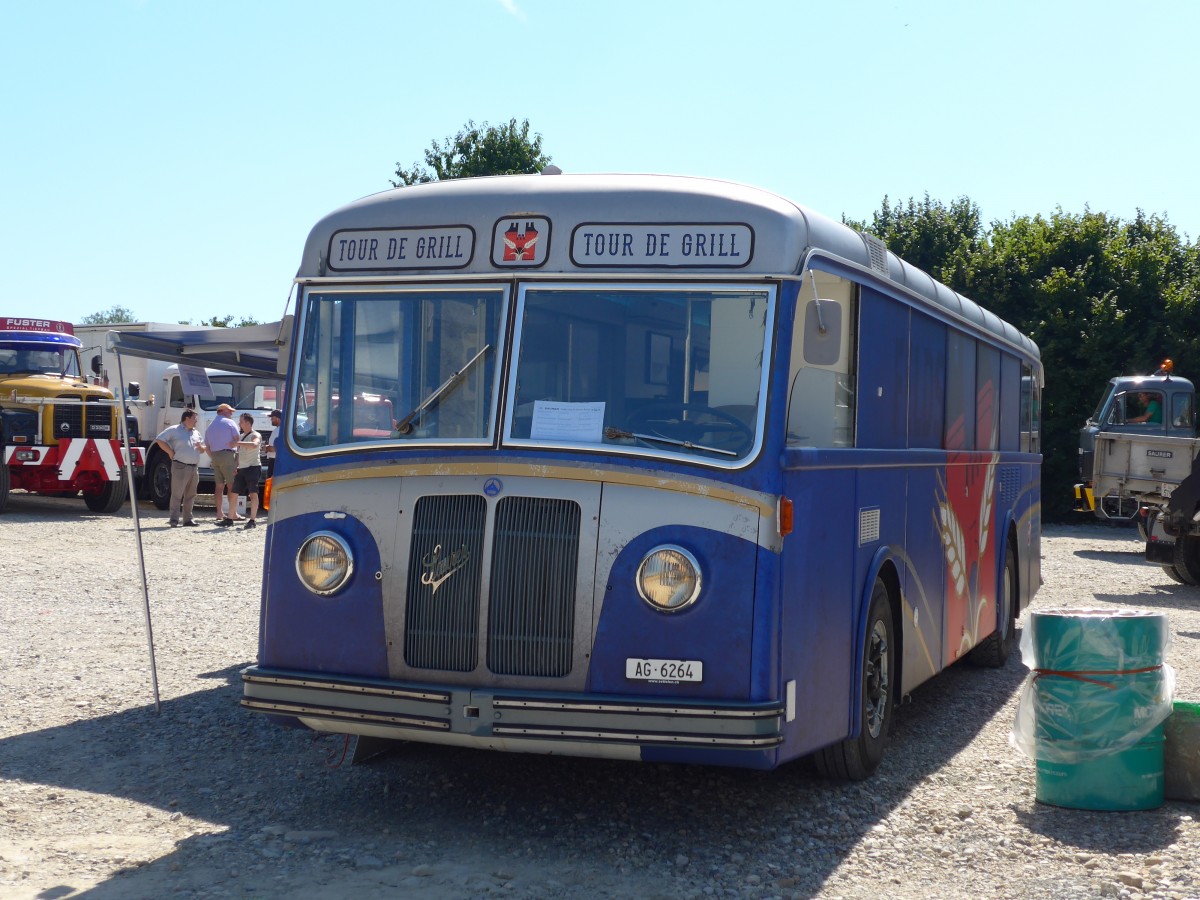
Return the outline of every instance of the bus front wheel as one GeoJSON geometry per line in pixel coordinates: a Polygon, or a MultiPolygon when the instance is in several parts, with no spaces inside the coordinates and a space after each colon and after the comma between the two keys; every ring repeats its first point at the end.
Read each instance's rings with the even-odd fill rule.
{"type": "Polygon", "coordinates": [[[826,777],[857,781],[867,778],[880,764],[887,744],[894,706],[896,663],[894,648],[894,623],[886,585],[878,578],[873,586],[862,658],[862,683],[858,707],[859,725],[858,736],[818,751],[814,758],[818,772],[826,777]]]}

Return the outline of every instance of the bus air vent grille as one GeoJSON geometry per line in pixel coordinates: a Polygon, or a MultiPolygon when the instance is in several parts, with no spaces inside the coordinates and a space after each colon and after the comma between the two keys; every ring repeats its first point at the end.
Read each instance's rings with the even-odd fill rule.
{"type": "Polygon", "coordinates": [[[886,244],[879,238],[866,232],[861,232],[867,250],[871,269],[888,277],[889,273],[886,244]]]}
{"type": "Polygon", "coordinates": [[[477,495],[431,495],[418,499],[415,509],[410,558],[413,562],[408,572],[405,640],[405,661],[410,667],[465,672],[477,668],[479,605],[482,579],[483,549],[487,512],[485,498],[477,495]]]}
{"type": "Polygon", "coordinates": [[[490,587],[487,639],[488,669],[497,674],[551,677],[565,676],[571,671],[581,515],[580,506],[574,501],[532,497],[507,497],[497,503],[490,587]]]}
{"type": "Polygon", "coordinates": [[[999,500],[1011,502],[1016,499],[1020,491],[1021,483],[1021,473],[1018,467],[1007,466],[999,469],[999,500]]]}

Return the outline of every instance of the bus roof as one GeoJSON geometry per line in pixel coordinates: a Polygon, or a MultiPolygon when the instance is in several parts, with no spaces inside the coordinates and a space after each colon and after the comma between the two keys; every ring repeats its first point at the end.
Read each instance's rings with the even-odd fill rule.
{"type": "Polygon", "coordinates": [[[574,175],[554,174],[470,178],[403,187],[362,198],[323,217],[309,234],[296,280],[337,277],[357,279],[403,275],[427,277],[468,276],[512,277],[514,271],[540,277],[673,274],[713,277],[775,277],[799,274],[812,255],[823,256],[866,270],[1037,359],[1038,346],[1010,324],[886,250],[882,242],[769,191],[732,182],[685,176],[616,174],[574,175]]]}

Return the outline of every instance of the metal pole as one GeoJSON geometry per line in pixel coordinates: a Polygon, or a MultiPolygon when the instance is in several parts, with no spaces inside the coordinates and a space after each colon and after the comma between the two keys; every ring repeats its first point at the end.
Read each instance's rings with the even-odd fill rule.
{"type": "Polygon", "coordinates": [[[129,494],[144,604],[144,618],[148,647],[151,680],[156,714],[161,714],[161,708],[154,649],[151,615],[138,508],[138,501],[133,473],[132,456],[127,425],[128,410],[121,358],[121,354],[118,350],[116,354],[121,402],[121,415],[120,428],[124,443],[126,458],[126,471],[129,487],[129,494]]]}

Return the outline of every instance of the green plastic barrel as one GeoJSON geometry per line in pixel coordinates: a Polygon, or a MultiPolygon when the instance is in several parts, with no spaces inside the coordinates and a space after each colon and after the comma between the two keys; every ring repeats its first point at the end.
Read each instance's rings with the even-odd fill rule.
{"type": "Polygon", "coordinates": [[[1176,700],[1173,705],[1173,712],[1164,725],[1164,777],[1165,785],[1164,796],[1168,799],[1196,801],[1200,799],[1200,703],[1176,700]]]}
{"type": "Polygon", "coordinates": [[[1035,663],[1033,681],[1036,796],[1039,801],[1061,807],[1102,810],[1136,810],[1157,808],[1164,800],[1163,720],[1170,714],[1171,671],[1162,664],[1170,632],[1165,615],[1139,611],[1080,610],[1053,610],[1031,613],[1030,626],[1035,663]]]}

